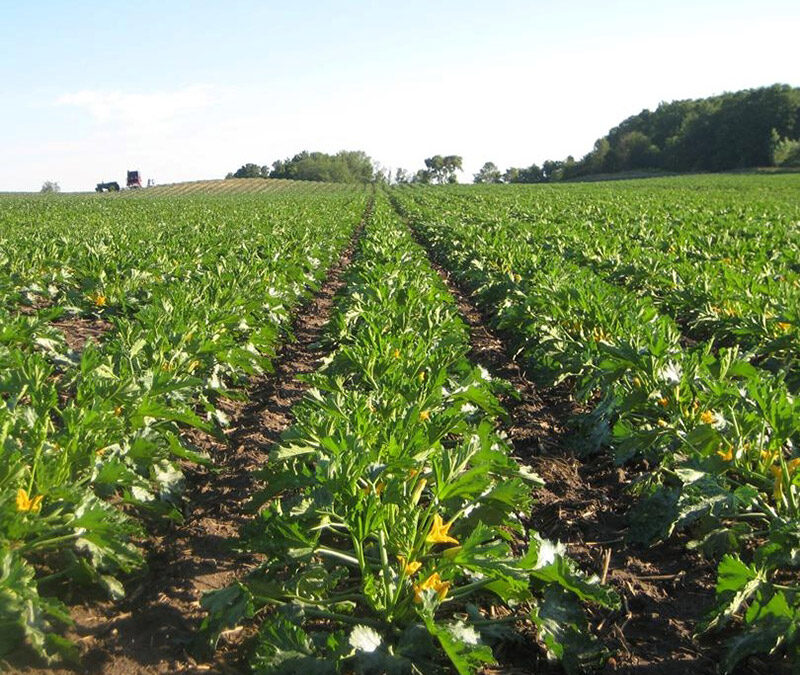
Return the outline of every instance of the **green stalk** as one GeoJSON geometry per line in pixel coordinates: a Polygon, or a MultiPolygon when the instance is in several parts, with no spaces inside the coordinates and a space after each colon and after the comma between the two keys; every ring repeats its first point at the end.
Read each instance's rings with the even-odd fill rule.
{"type": "Polygon", "coordinates": [[[786,494],[790,509],[793,516],[797,518],[797,504],[792,489],[792,483],[788,468],[782,452],[780,458],[782,473],[782,479],[786,487],[786,494]]]}
{"type": "Polygon", "coordinates": [[[391,595],[391,590],[389,585],[390,571],[387,552],[385,542],[385,535],[383,527],[379,531],[379,536],[378,538],[381,562],[382,570],[383,571],[382,578],[384,588],[385,596],[388,599],[391,595]]]}
{"type": "Polygon", "coordinates": [[[81,536],[76,533],[70,533],[70,534],[49,538],[39,538],[23,545],[20,550],[24,552],[28,552],[44,548],[67,541],[73,540],[78,538],[81,536]]]}
{"type": "Polygon", "coordinates": [[[365,617],[355,617],[338,613],[330,612],[309,607],[304,610],[306,615],[312,617],[331,620],[353,625],[365,625],[381,629],[386,628],[385,622],[365,617]]]}
{"type": "MultiPolygon", "coordinates": [[[[364,596],[359,593],[347,593],[318,600],[310,601],[300,596],[292,594],[285,594],[283,598],[289,599],[300,604],[314,606],[322,604],[335,604],[339,602],[352,601],[356,602],[364,600],[364,596]]],[[[276,598],[273,602],[280,602],[276,598]]]]}
{"type": "Polygon", "coordinates": [[[4,424],[0,430],[0,448],[4,447],[7,438],[11,427],[11,420],[7,420],[4,424]]]}
{"type": "Polygon", "coordinates": [[[363,567],[362,560],[353,557],[341,552],[323,547],[315,549],[315,553],[326,556],[338,559],[356,567],[363,567]]]}
{"type": "Polygon", "coordinates": [[[486,578],[454,589],[448,596],[452,599],[457,599],[463,597],[492,583],[493,579],[486,578]]]}

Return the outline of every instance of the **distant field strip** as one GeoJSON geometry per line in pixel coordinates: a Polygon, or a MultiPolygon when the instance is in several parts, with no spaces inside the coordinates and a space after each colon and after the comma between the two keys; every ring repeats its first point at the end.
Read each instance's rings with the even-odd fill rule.
{"type": "Polygon", "coordinates": [[[126,190],[116,194],[121,197],[148,196],[152,197],[194,195],[251,194],[269,194],[285,191],[308,194],[338,192],[348,187],[340,184],[305,181],[296,181],[280,179],[247,179],[236,178],[228,179],[196,181],[181,183],[160,185],[139,190],[126,190]]]}

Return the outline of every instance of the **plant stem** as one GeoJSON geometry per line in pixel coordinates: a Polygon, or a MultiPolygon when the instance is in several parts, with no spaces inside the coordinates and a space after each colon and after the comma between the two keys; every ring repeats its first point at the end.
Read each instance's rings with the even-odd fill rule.
{"type": "Polygon", "coordinates": [[[358,559],[344,553],[331,549],[320,547],[314,552],[316,553],[330,557],[336,558],[356,567],[360,567],[360,562],[358,559]]]}
{"type": "Polygon", "coordinates": [[[364,617],[355,617],[338,613],[329,612],[324,610],[320,610],[310,607],[304,610],[306,615],[312,617],[332,620],[353,625],[366,625],[377,628],[385,628],[384,622],[377,620],[364,617]]]}
{"type": "Polygon", "coordinates": [[[72,533],[55,537],[47,539],[48,538],[40,538],[26,544],[19,549],[22,551],[31,551],[61,543],[67,541],[77,539],[80,535],[76,533],[72,533]]]}

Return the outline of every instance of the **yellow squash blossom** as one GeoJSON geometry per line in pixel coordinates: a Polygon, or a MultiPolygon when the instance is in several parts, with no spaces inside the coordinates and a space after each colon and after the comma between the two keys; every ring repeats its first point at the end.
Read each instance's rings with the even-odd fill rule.
{"type": "MultiPolygon", "coordinates": [[[[783,497],[783,471],[781,465],[772,465],[770,470],[774,478],[773,496],[776,501],[781,501],[783,497]]],[[[800,465],[800,457],[787,462],[787,469],[790,475],[794,473],[800,465]]]]}
{"type": "Polygon", "coordinates": [[[426,538],[426,543],[448,543],[459,544],[459,541],[453,537],[449,535],[449,530],[452,525],[452,521],[444,524],[440,515],[436,513],[430,531],[426,538]]]}
{"type": "Polygon", "coordinates": [[[717,450],[717,454],[722,460],[727,461],[732,461],[734,455],[732,446],[728,446],[727,450],[717,450]]]}
{"type": "Polygon", "coordinates": [[[428,421],[430,418],[430,412],[427,410],[422,410],[419,414],[419,420],[422,421],[428,421]]]}
{"type": "Polygon", "coordinates": [[[414,584],[414,601],[418,603],[422,602],[422,593],[427,590],[435,590],[440,601],[444,600],[451,586],[451,582],[443,582],[438,573],[434,572],[421,584],[414,584]]]}
{"type": "Polygon", "coordinates": [[[785,322],[778,322],[778,326],[782,331],[786,332],[790,331],[792,326],[791,323],[785,322]]]}
{"type": "Polygon", "coordinates": [[[606,340],[607,335],[601,328],[597,327],[593,331],[592,335],[594,342],[598,342],[606,340]]]}
{"type": "Polygon", "coordinates": [[[396,348],[393,352],[393,358],[398,359],[400,356],[400,350],[396,348]]]}
{"type": "Polygon", "coordinates": [[[422,567],[422,563],[418,561],[412,561],[406,562],[406,557],[398,555],[397,558],[400,563],[402,569],[407,576],[412,576],[422,567]]]}
{"type": "MultiPolygon", "coordinates": [[[[793,475],[796,471],[800,463],[800,458],[796,458],[788,461],[787,465],[788,474],[793,475]]],[[[775,478],[780,478],[783,474],[782,467],[779,465],[774,465],[769,468],[771,472],[775,478]]]]}
{"type": "Polygon", "coordinates": [[[703,411],[700,416],[701,422],[708,425],[713,425],[715,420],[715,416],[713,412],[709,411],[703,411]]]}
{"type": "Polygon", "coordinates": [[[780,502],[783,497],[783,491],[782,468],[779,466],[771,466],[770,470],[774,478],[773,495],[776,502],[780,502]]]}
{"type": "Polygon", "coordinates": [[[416,506],[427,484],[427,478],[422,478],[417,484],[411,496],[411,504],[416,506]]]}
{"type": "Polygon", "coordinates": [[[102,307],[106,306],[107,302],[106,296],[98,293],[92,299],[96,307],[102,307]]]}
{"type": "Polygon", "coordinates": [[[384,482],[380,481],[373,487],[369,484],[361,488],[362,492],[367,495],[373,492],[380,497],[386,486],[384,482]]]}
{"type": "Polygon", "coordinates": [[[662,406],[663,407],[667,407],[669,403],[668,399],[665,397],[660,397],[662,398],[658,399],[658,404],[662,406]]]}
{"type": "Polygon", "coordinates": [[[37,513],[41,508],[41,504],[43,496],[39,495],[31,499],[25,489],[19,487],[16,497],[16,502],[17,510],[21,512],[28,512],[37,513]]]}

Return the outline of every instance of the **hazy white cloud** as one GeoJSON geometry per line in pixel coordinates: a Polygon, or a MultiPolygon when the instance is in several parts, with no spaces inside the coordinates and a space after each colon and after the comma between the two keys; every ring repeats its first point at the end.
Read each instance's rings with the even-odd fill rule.
{"type": "Polygon", "coordinates": [[[104,123],[133,124],[145,119],[152,123],[172,121],[177,117],[206,108],[214,104],[217,98],[214,89],[207,85],[191,85],[172,91],[160,91],[141,93],[134,93],[121,91],[83,90],[62,95],[56,101],[56,105],[73,106],[85,109],[97,122],[104,123]]]}
{"type": "Polygon", "coordinates": [[[62,187],[67,190],[90,190],[96,181],[118,178],[126,169],[141,168],[145,176],[170,181],[201,177],[205,174],[213,175],[219,171],[215,162],[197,161],[210,150],[219,150],[213,138],[213,120],[218,118],[233,97],[221,88],[205,84],[193,84],[170,90],[137,91],[88,89],[65,93],[50,101],[54,107],[72,107],[85,114],[89,124],[79,137],[45,144],[40,150],[47,153],[49,171],[63,177],[62,187]]]}

